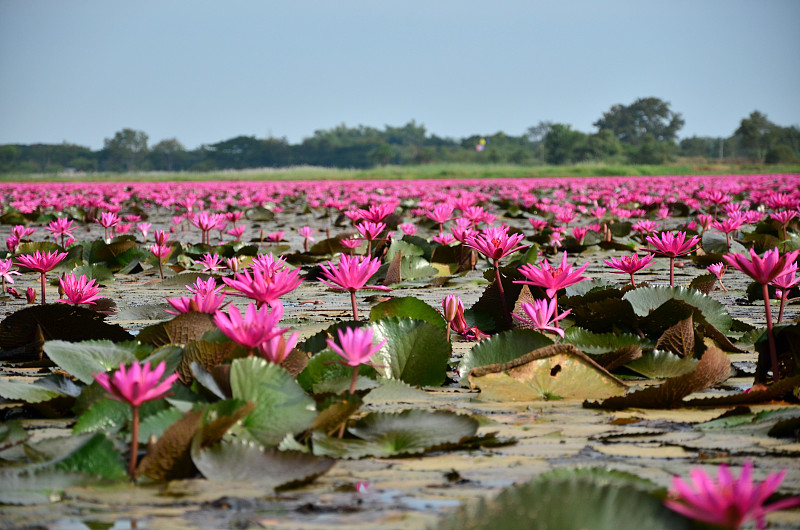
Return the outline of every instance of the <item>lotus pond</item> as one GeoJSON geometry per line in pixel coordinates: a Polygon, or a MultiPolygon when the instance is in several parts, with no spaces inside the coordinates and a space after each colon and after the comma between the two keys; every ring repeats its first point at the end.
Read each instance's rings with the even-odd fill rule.
{"type": "Polygon", "coordinates": [[[770,528],[797,528],[800,514],[789,499],[800,496],[800,336],[797,255],[800,248],[800,175],[739,175],[683,177],[408,181],[0,184],[0,229],[8,247],[0,263],[4,294],[0,330],[0,518],[3,528],[331,528],[528,528],[693,528],[697,523],[663,503],[680,496],[672,480],[705,470],[714,476],[728,468],[771,484],[778,471],[786,473],[743,520],[752,525],[763,515],[770,528]]]}

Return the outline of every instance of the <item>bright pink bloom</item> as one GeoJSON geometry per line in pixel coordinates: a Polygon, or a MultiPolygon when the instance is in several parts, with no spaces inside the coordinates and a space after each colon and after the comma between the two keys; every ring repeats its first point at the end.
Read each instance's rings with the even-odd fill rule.
{"type": "Polygon", "coordinates": [[[283,241],[284,237],[284,231],[275,231],[277,232],[272,232],[267,234],[266,239],[269,241],[274,243],[283,241]]]}
{"type": "Polygon", "coordinates": [[[518,315],[514,313],[511,315],[519,320],[533,325],[535,329],[551,331],[559,335],[563,338],[565,335],[564,331],[553,324],[567,316],[571,311],[571,309],[557,315],[557,303],[555,299],[536,299],[533,304],[527,303],[521,303],[520,306],[524,311],[527,318],[518,315]]]}
{"type": "Polygon", "coordinates": [[[259,271],[271,276],[280,270],[286,267],[286,259],[280,256],[276,258],[271,252],[268,254],[259,254],[252,259],[251,266],[254,272],[259,271]]]}
{"type": "Polygon", "coordinates": [[[247,268],[240,273],[236,273],[233,279],[227,278],[222,278],[223,282],[233,289],[239,292],[238,296],[245,296],[254,300],[260,305],[267,304],[273,307],[280,305],[279,298],[295,289],[303,281],[299,277],[300,269],[286,269],[270,274],[254,269],[252,275],[247,268]]]}
{"type": "Polygon", "coordinates": [[[571,231],[574,238],[579,244],[583,244],[584,239],[588,230],[586,227],[575,227],[571,229],[571,231]]]}
{"type": "Polygon", "coordinates": [[[525,284],[537,286],[544,288],[549,298],[554,298],[558,290],[562,289],[580,282],[590,280],[590,278],[581,276],[589,264],[587,263],[573,271],[571,264],[567,264],[567,253],[564,251],[560,267],[553,268],[546,259],[542,259],[539,267],[536,267],[531,264],[526,264],[518,269],[528,280],[516,281],[513,283],[525,284]]]}
{"type": "Polygon", "coordinates": [[[312,237],[313,233],[313,231],[309,226],[305,226],[298,229],[299,236],[300,234],[305,240],[310,241],[314,241],[316,240],[312,237]]]}
{"type": "Polygon", "coordinates": [[[152,254],[160,260],[164,258],[169,256],[172,250],[170,247],[164,245],[154,244],[149,247],[152,254]]]}
{"type": "Polygon", "coordinates": [[[16,250],[20,242],[19,238],[18,238],[14,236],[10,236],[6,238],[6,242],[7,248],[12,253],[16,252],[16,250]]]}
{"type": "Polygon", "coordinates": [[[660,224],[650,220],[640,220],[632,226],[632,230],[638,233],[643,234],[648,234],[653,233],[656,229],[660,227],[660,224]]]}
{"type": "Polygon", "coordinates": [[[445,246],[456,241],[455,237],[448,233],[441,232],[436,236],[432,237],[433,241],[438,243],[441,245],[445,246]]]}
{"type": "Polygon", "coordinates": [[[152,227],[152,224],[148,222],[141,222],[136,224],[136,226],[138,230],[142,233],[143,241],[146,242],[149,231],[152,227]]]}
{"type": "Polygon", "coordinates": [[[59,217],[59,218],[49,222],[45,228],[51,232],[56,240],[61,236],[62,244],[62,248],[64,245],[64,238],[72,235],[73,225],[74,221],[66,218],[59,217]]]}
{"type": "Polygon", "coordinates": [[[283,314],[283,305],[278,305],[270,312],[267,307],[257,308],[256,304],[251,302],[246,309],[243,318],[237,306],[230,306],[227,314],[218,310],[214,317],[214,322],[221,331],[233,341],[250,349],[254,349],[263,343],[288,330],[278,328],[278,324],[283,314]]]}
{"type": "Polygon", "coordinates": [[[232,228],[226,231],[227,234],[233,236],[237,242],[240,240],[246,229],[246,225],[242,224],[240,225],[236,225],[232,228]]]}
{"type": "Polygon", "coordinates": [[[219,295],[212,293],[196,293],[192,297],[166,298],[167,302],[176,310],[174,311],[166,310],[166,312],[174,315],[191,312],[197,312],[210,314],[214,314],[221,309],[225,298],[225,294],[219,295]]]}
{"type": "Polygon", "coordinates": [[[377,223],[368,221],[363,221],[355,226],[364,239],[371,241],[377,239],[382,232],[386,229],[386,225],[381,222],[377,223]]]}
{"type": "Polygon", "coordinates": [[[156,230],[154,235],[156,244],[161,245],[163,245],[162,246],[167,244],[170,235],[163,230],[156,230]]]}
{"type": "Polygon", "coordinates": [[[370,328],[347,328],[344,330],[338,329],[339,342],[341,346],[331,339],[326,340],[328,347],[345,359],[345,364],[351,366],[356,367],[362,364],[367,364],[369,360],[376,352],[380,350],[387,341],[385,340],[377,345],[373,344],[373,330],[370,328]]]}
{"type": "Polygon", "coordinates": [[[723,276],[727,269],[726,265],[721,262],[707,266],[706,269],[715,276],[716,276],[718,280],[721,280],[723,276]]]}
{"type": "Polygon", "coordinates": [[[37,229],[33,227],[26,227],[23,225],[15,225],[11,230],[11,235],[15,237],[20,241],[27,238],[37,231],[37,229]]]}
{"type": "Polygon", "coordinates": [[[345,238],[338,241],[343,247],[348,248],[352,250],[356,248],[362,244],[362,240],[354,238],[345,238]]]}
{"type": "Polygon", "coordinates": [[[665,501],[665,505],[676,512],[696,520],[731,529],[737,529],[753,519],[759,529],[765,529],[765,517],[767,513],[800,505],[800,496],[786,499],[767,505],[763,503],[778,489],[787,471],[770,473],[764,481],[756,483],[752,478],[753,464],[746,461],[738,478],[734,478],[727,466],[722,463],[718,469],[716,483],[701,467],[690,470],[691,486],[679,477],[674,477],[669,499],[665,501]]]}
{"type": "Polygon", "coordinates": [[[390,288],[383,286],[366,286],[367,281],[377,272],[381,264],[379,259],[360,256],[351,257],[340,253],[338,266],[329,261],[325,264],[321,264],[322,274],[326,279],[320,279],[321,282],[335,289],[353,292],[362,289],[391,290],[390,288]]]}
{"type": "Polygon", "coordinates": [[[295,347],[299,339],[299,333],[293,332],[287,341],[282,334],[276,335],[260,344],[257,348],[259,353],[268,361],[277,364],[282,363],[295,347]]]}
{"type": "Polygon", "coordinates": [[[479,235],[466,239],[466,245],[477,250],[496,263],[500,259],[517,251],[530,247],[530,245],[518,245],[524,238],[524,234],[519,233],[508,236],[507,229],[496,227],[490,227],[483,230],[479,235]]]}
{"type": "Polygon", "coordinates": [[[693,251],[695,246],[700,242],[700,236],[693,236],[686,242],[687,233],[682,231],[675,234],[668,232],[661,232],[659,236],[652,235],[647,237],[646,241],[656,249],[644,249],[649,252],[673,258],[687,254],[693,251]]]}
{"type": "Polygon", "coordinates": [[[222,263],[222,259],[215,253],[213,254],[207,253],[203,255],[202,259],[201,259],[196,262],[203,266],[203,272],[215,272],[223,268],[222,263]]]}
{"type": "Polygon", "coordinates": [[[43,274],[51,270],[67,256],[66,252],[53,251],[48,253],[41,253],[38,249],[31,254],[23,254],[18,256],[15,264],[43,274]]]}
{"type": "Polygon", "coordinates": [[[703,230],[707,230],[714,221],[714,216],[709,214],[698,214],[698,221],[703,229],[703,230]]]}
{"type": "Polygon", "coordinates": [[[100,219],[96,219],[97,222],[106,229],[107,229],[116,225],[120,222],[120,218],[116,214],[112,212],[102,212],[100,219]]]}
{"type": "Polygon", "coordinates": [[[538,231],[542,230],[548,226],[548,222],[545,220],[532,218],[528,218],[531,225],[534,229],[538,231]]]}
{"type": "Polygon", "coordinates": [[[26,299],[29,304],[31,304],[35,303],[36,299],[36,291],[33,287],[28,287],[26,290],[26,299]]]}
{"type": "Polygon", "coordinates": [[[450,220],[452,216],[454,208],[452,204],[446,203],[439,203],[435,204],[432,210],[426,213],[426,216],[430,219],[441,225],[442,225],[450,220]]]}
{"type": "Polygon", "coordinates": [[[197,278],[194,284],[185,286],[192,294],[199,294],[203,296],[214,295],[219,295],[224,287],[217,285],[215,280],[213,277],[209,277],[206,281],[197,278]]]}
{"type": "Polygon", "coordinates": [[[765,252],[763,258],[759,257],[755,251],[751,247],[750,252],[751,258],[749,261],[745,255],[737,253],[724,255],[723,258],[729,265],[749,276],[758,283],[763,285],[772,282],[775,278],[792,272],[797,270],[796,260],[800,251],[796,250],[780,256],[777,248],[772,249],[765,252]]]}
{"type": "Polygon", "coordinates": [[[96,285],[96,279],[88,280],[87,275],[82,275],[78,278],[73,272],[59,279],[60,286],[64,293],[65,299],[58,299],[57,302],[77,304],[87,304],[96,305],[95,300],[101,298],[100,291],[100,287],[96,285]]]}
{"type": "Polygon", "coordinates": [[[417,228],[414,224],[410,223],[403,223],[398,226],[405,235],[413,235],[417,232],[417,228]]]}
{"type": "Polygon", "coordinates": [[[12,271],[11,268],[13,265],[11,259],[6,259],[4,260],[0,259],[0,276],[3,280],[13,284],[14,282],[12,275],[20,275],[21,273],[15,270],[12,271]]]}
{"type": "Polygon", "coordinates": [[[374,204],[369,206],[368,210],[361,210],[361,218],[374,223],[378,223],[395,211],[397,204],[398,203],[391,201],[378,204],[374,204]]]}
{"type": "Polygon", "coordinates": [[[768,216],[773,219],[777,221],[783,226],[788,225],[791,220],[795,218],[798,214],[798,212],[794,210],[783,210],[783,211],[772,213],[768,216]]]}
{"type": "Polygon", "coordinates": [[[142,366],[137,362],[132,363],[128,370],[122,363],[119,370],[115,372],[111,378],[105,373],[92,374],[96,381],[107,391],[111,394],[110,398],[127,403],[136,408],[145,402],[161,398],[170,390],[172,384],[178,377],[177,373],[171,375],[159,382],[166,369],[166,364],[163,360],[152,372],[148,361],[142,366]]]}
{"type": "Polygon", "coordinates": [[[609,260],[604,260],[604,263],[617,270],[616,272],[626,273],[630,275],[632,285],[635,286],[634,275],[637,272],[653,264],[653,254],[648,254],[640,259],[637,252],[630,256],[624,256],[619,259],[613,258],[609,260]]]}

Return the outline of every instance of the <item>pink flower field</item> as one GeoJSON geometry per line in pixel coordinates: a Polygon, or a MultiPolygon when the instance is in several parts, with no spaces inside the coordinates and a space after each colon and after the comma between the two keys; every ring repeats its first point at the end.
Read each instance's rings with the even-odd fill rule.
{"type": "Polygon", "coordinates": [[[392,181],[0,183],[0,228],[7,247],[0,261],[3,302],[0,333],[0,502],[11,527],[117,521],[216,528],[243,523],[268,527],[607,528],[691,528],[693,518],[725,527],[793,528],[799,526],[800,464],[800,310],[800,174],[658,177],[392,181]],[[184,508],[167,513],[161,496],[185,496],[184,508]],[[585,498],[577,512],[563,498],[585,498]],[[90,504],[101,506],[98,516],[84,515],[90,504]],[[717,469],[717,485],[703,469],[717,469]],[[730,487],[748,492],[731,499],[730,487]],[[735,482],[728,468],[742,469],[735,482]]]}

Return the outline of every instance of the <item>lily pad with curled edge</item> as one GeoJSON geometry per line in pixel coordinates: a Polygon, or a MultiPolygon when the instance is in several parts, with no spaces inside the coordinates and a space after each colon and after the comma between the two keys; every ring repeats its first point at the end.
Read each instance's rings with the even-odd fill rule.
{"type": "Polygon", "coordinates": [[[622,298],[630,303],[637,316],[644,317],[669,300],[680,300],[697,309],[700,315],[694,314],[698,320],[706,322],[723,332],[729,331],[732,323],[732,319],[724,305],[712,298],[694,289],[689,289],[681,287],[640,287],[626,293],[622,298]]]}
{"type": "Polygon", "coordinates": [[[204,449],[200,448],[198,438],[194,439],[191,452],[194,464],[207,479],[218,482],[235,481],[243,481],[252,483],[270,490],[305,484],[310,482],[329,470],[335,463],[334,459],[307,454],[297,451],[282,451],[275,449],[266,449],[254,442],[246,442],[241,440],[223,441],[204,449]]]}
{"type": "Polygon", "coordinates": [[[439,386],[446,380],[447,363],[452,350],[444,335],[443,330],[426,321],[404,318],[390,317],[371,324],[374,343],[387,342],[370,358],[377,372],[383,377],[401,380],[411,385],[426,386],[439,386]]]}
{"type": "Polygon", "coordinates": [[[729,377],[731,368],[727,354],[715,347],[710,347],[706,350],[696,368],[691,372],[668,379],[659,386],[636,391],[623,396],[609,398],[599,403],[593,402],[583,403],[586,408],[599,408],[611,410],[619,410],[630,407],[643,408],[674,408],[684,405],[683,399],[690,394],[701,391],[723,381],[729,377]]]}
{"type": "Polygon", "coordinates": [[[51,375],[46,377],[37,379],[31,383],[4,379],[0,379],[0,396],[8,400],[19,401],[23,401],[29,403],[39,403],[44,402],[61,397],[76,397],[81,393],[81,388],[70,379],[61,375],[51,375]]]}
{"type": "Polygon", "coordinates": [[[682,357],[667,351],[655,350],[643,354],[641,358],[628,363],[625,366],[631,370],[646,377],[653,379],[660,378],[668,378],[682,375],[691,372],[695,370],[699,361],[696,359],[686,357],[682,357]]]}
{"type": "Polygon", "coordinates": [[[412,409],[397,413],[371,413],[361,419],[347,430],[357,438],[332,438],[319,431],[315,431],[312,437],[314,454],[339,458],[353,458],[374,457],[383,458],[408,454],[419,454],[430,450],[456,446],[461,442],[474,436],[478,428],[478,421],[469,416],[461,415],[448,411],[436,411],[432,412],[416,409],[412,409]]]}
{"type": "Polygon", "coordinates": [[[718,407],[748,405],[763,403],[780,400],[792,400],[796,399],[794,393],[800,385],[800,375],[782,379],[777,382],[770,385],[762,390],[752,390],[746,393],[742,393],[731,395],[706,398],[697,398],[685,401],[685,406],[698,407],[718,407]]]}
{"type": "Polygon", "coordinates": [[[94,381],[93,374],[106,372],[110,370],[119,368],[120,364],[130,364],[137,360],[137,349],[141,348],[132,342],[118,343],[107,341],[94,341],[70,342],[54,340],[45,342],[44,351],[59,367],[85,384],[90,384],[94,381]]]}
{"type": "Polygon", "coordinates": [[[552,344],[552,340],[537,331],[529,330],[510,330],[492,336],[477,343],[462,357],[458,369],[461,380],[461,385],[465,387],[469,386],[467,378],[469,371],[476,367],[508,362],[534,350],[552,344]]]}
{"type": "Polygon", "coordinates": [[[602,399],[623,394],[627,386],[571,344],[556,344],[535,350],[512,361],[504,363],[478,367],[471,370],[468,377],[470,386],[481,390],[481,399],[508,401],[523,401],[553,398],[574,399],[602,399]]]}

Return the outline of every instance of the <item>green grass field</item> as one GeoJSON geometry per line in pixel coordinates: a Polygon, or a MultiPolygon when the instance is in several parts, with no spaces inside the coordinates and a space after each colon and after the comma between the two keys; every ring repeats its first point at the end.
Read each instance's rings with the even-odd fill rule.
{"type": "Polygon", "coordinates": [[[462,179],[535,178],[580,176],[644,176],[722,174],[755,174],[800,173],[800,165],[721,164],[722,163],[687,163],[671,165],[623,165],[589,164],[566,166],[531,166],[472,164],[438,164],[407,166],[385,166],[368,169],[343,169],[305,166],[273,169],[268,168],[209,172],[160,172],[52,174],[0,175],[0,182],[30,182],[43,181],[52,182],[89,181],[193,181],[220,180],[341,180],[374,179],[394,180],[415,179],[462,179]]]}

